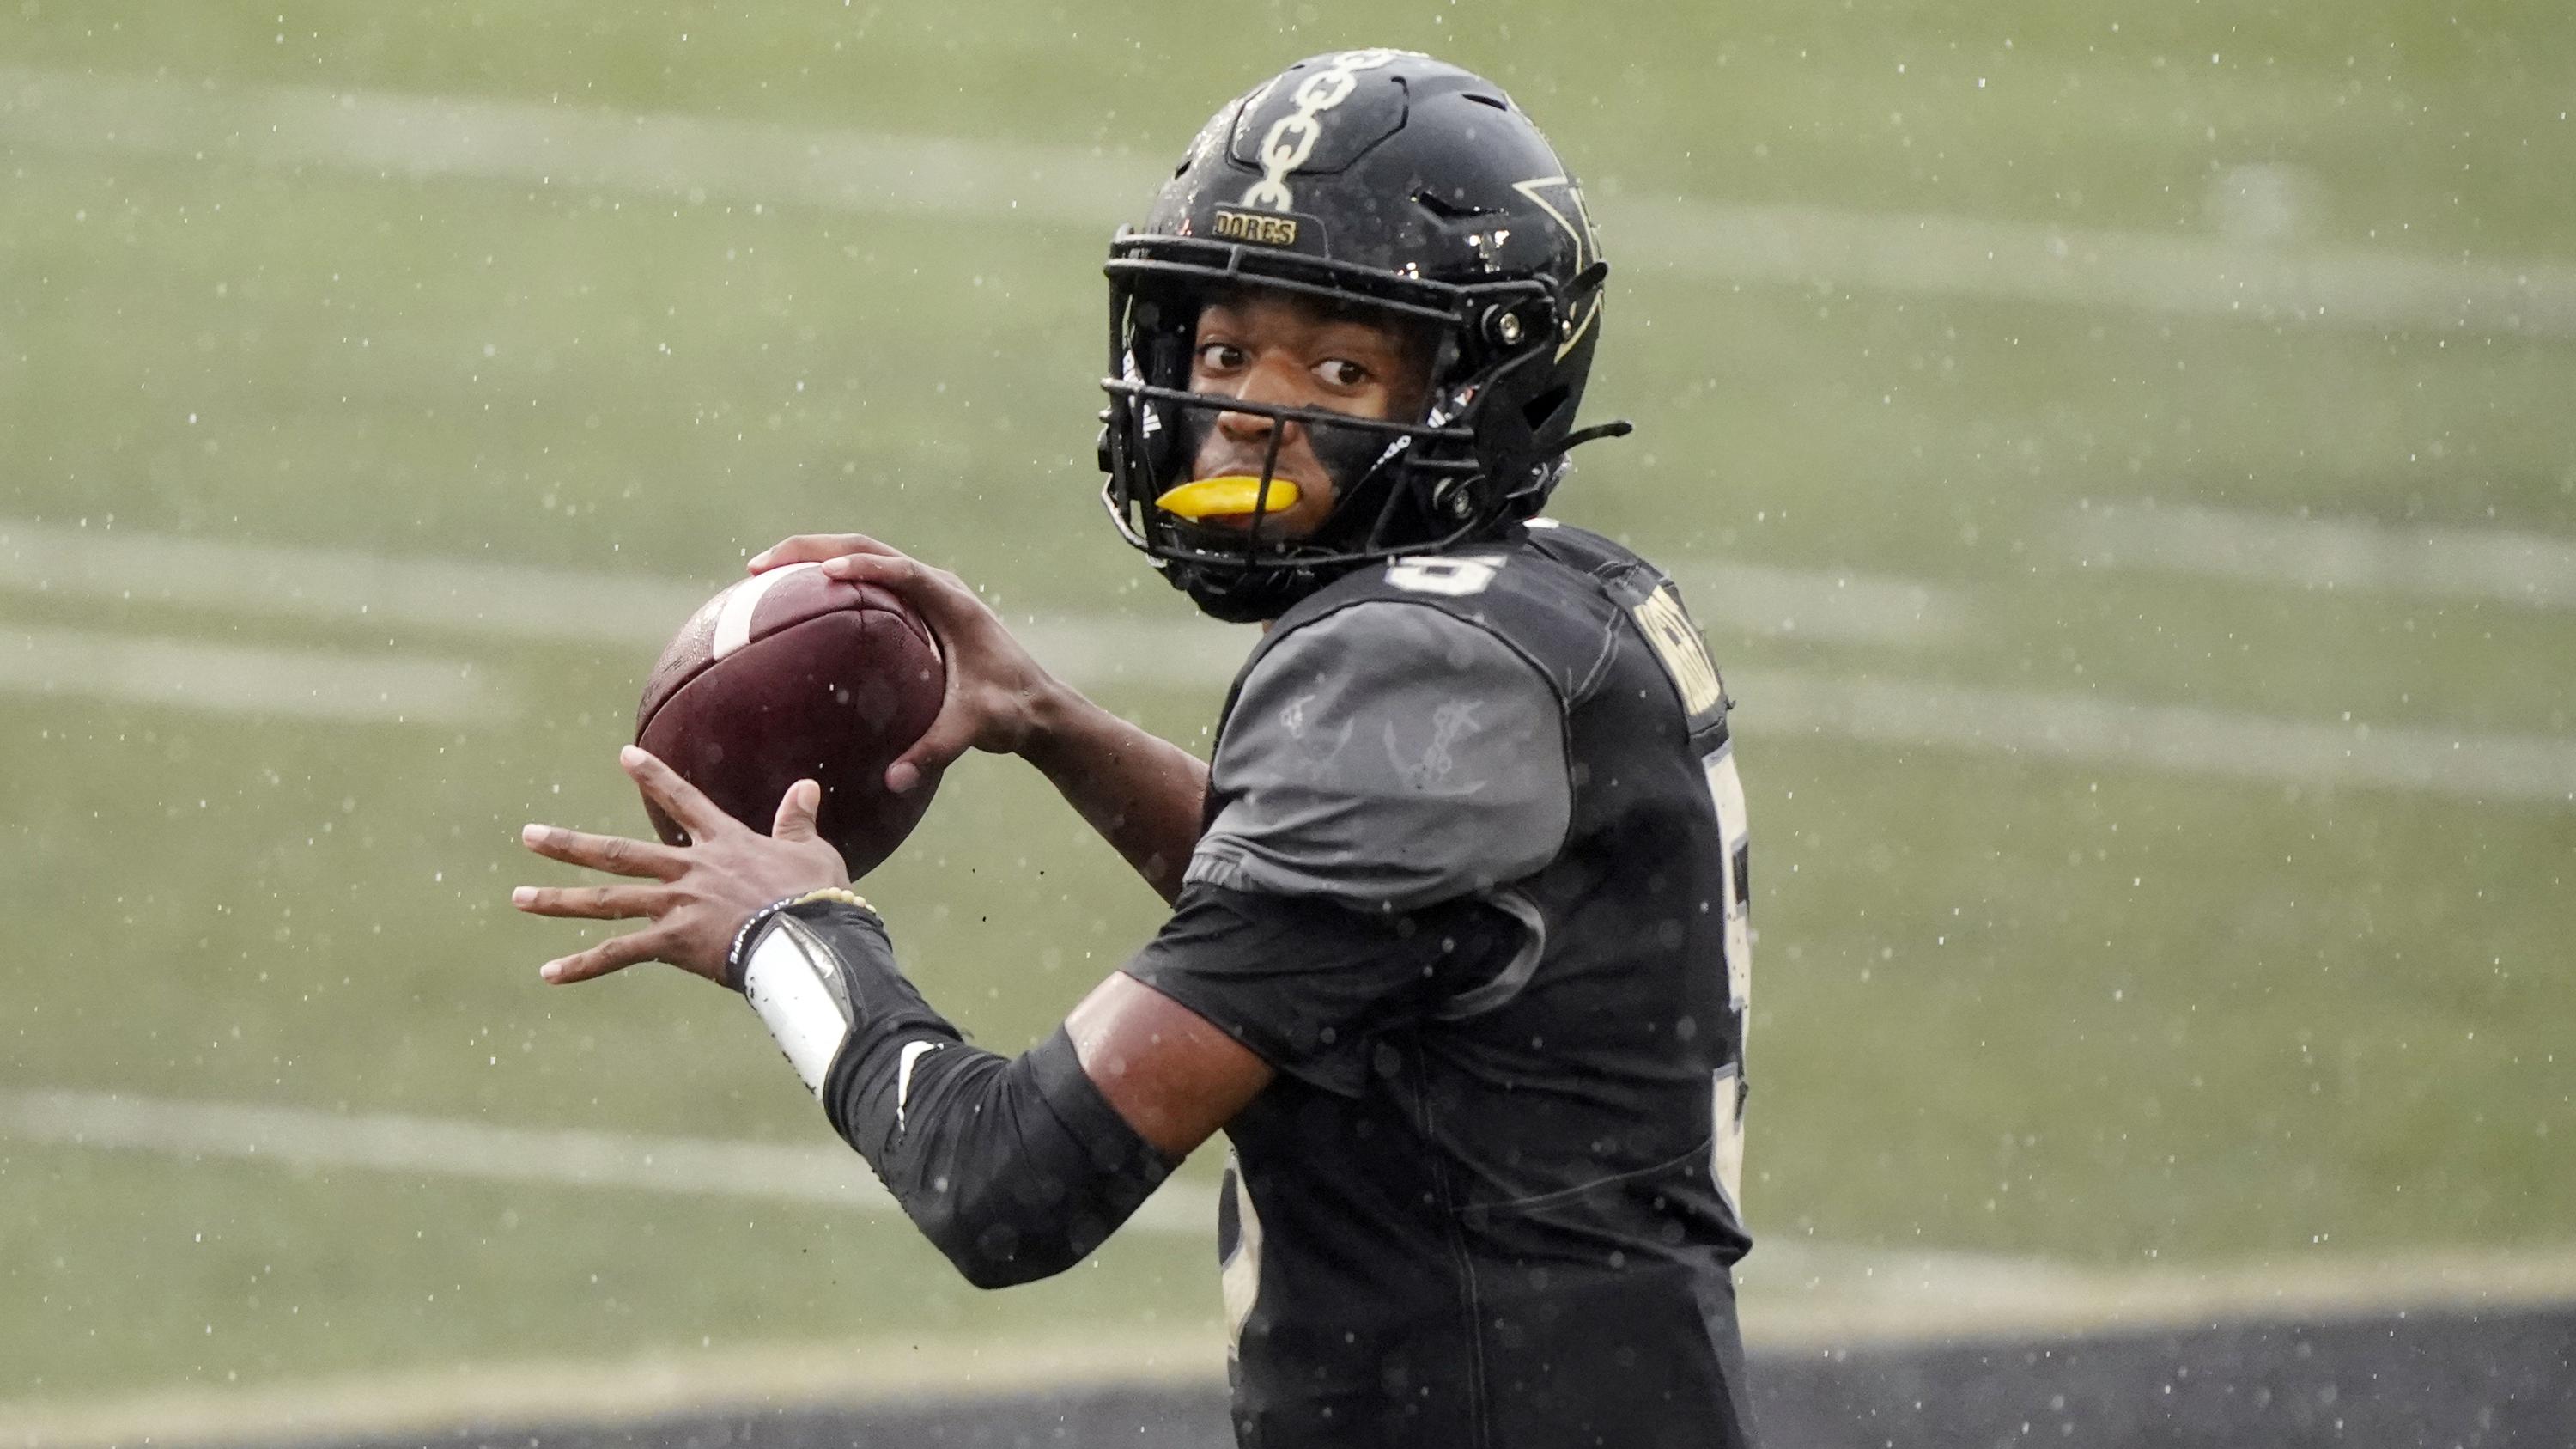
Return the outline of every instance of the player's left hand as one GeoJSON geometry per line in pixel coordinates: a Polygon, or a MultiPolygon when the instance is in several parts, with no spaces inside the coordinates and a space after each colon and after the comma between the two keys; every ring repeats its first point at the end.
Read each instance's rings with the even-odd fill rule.
{"type": "Polygon", "coordinates": [[[723,985],[731,942],[748,917],[772,902],[810,891],[849,884],[841,857],[815,833],[821,790],[813,780],[796,781],[780,801],[771,836],[760,835],[725,813],[669,766],[641,748],[628,746],[620,752],[620,764],[646,794],[686,830],[692,843],[686,848],[531,823],[522,830],[522,843],[538,855],[650,883],[570,887],[517,887],[512,905],[530,914],[581,919],[649,918],[650,924],[543,965],[540,976],[556,985],[588,980],[645,960],[662,960],[723,985]]]}

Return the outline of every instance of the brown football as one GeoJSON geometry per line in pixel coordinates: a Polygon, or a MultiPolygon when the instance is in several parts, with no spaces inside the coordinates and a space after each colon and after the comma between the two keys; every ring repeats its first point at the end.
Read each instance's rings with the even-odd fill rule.
{"type": "MultiPolygon", "coordinates": [[[[722,591],[694,613],[652,670],[638,707],[637,743],[669,764],[732,816],[766,834],[786,789],[799,778],[814,778],[823,789],[818,831],[840,851],[854,879],[883,862],[917,824],[933,793],[930,779],[900,797],[884,788],[884,769],[925,732],[941,707],[945,670],[930,630],[898,597],[878,587],[829,578],[817,564],[795,564],[757,574],[722,591]]],[[[686,833],[648,799],[645,809],[662,840],[681,845],[686,833]]]]}

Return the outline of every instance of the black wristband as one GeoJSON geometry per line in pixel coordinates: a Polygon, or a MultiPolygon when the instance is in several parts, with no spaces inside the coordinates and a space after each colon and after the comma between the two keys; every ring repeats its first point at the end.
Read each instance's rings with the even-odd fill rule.
{"type": "Polygon", "coordinates": [[[749,955],[756,945],[763,929],[782,913],[800,906],[827,904],[852,906],[883,922],[865,899],[844,888],[827,888],[771,902],[748,917],[732,938],[725,961],[724,984],[737,992],[744,990],[744,973],[749,955]]]}

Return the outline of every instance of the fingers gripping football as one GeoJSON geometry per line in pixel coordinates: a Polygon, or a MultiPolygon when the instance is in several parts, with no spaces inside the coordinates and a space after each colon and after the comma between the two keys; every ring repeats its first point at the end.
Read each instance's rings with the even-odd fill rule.
{"type": "Polygon", "coordinates": [[[644,794],[682,826],[693,844],[706,842],[729,832],[739,832],[744,828],[666,764],[643,748],[630,746],[621,750],[620,763],[644,794]]]}
{"type": "Polygon", "coordinates": [[[876,553],[900,555],[898,551],[866,535],[853,533],[834,534],[803,534],[790,537],[746,561],[747,572],[754,574],[796,563],[820,562],[855,553],[876,553]]]}
{"type": "Polygon", "coordinates": [[[621,764],[641,789],[688,832],[692,843],[683,848],[532,823],[521,832],[526,848],[550,859],[651,883],[517,888],[512,905],[530,914],[572,919],[646,919],[648,925],[544,964],[540,976],[557,985],[586,980],[647,960],[662,960],[723,983],[727,952],[742,923],[763,906],[785,897],[848,883],[841,857],[815,830],[821,788],[809,779],[795,782],[779,803],[773,835],[762,835],[732,819],[662,761],[631,746],[621,753],[621,764]]]}
{"type": "Polygon", "coordinates": [[[875,584],[902,597],[930,627],[940,646],[947,673],[941,710],[925,733],[887,768],[887,788],[906,794],[972,749],[1008,754],[1020,750],[1040,726],[1044,711],[1064,687],[1036,662],[974,589],[951,571],[932,567],[866,539],[870,546],[825,560],[824,572],[847,581],[875,584]]]}

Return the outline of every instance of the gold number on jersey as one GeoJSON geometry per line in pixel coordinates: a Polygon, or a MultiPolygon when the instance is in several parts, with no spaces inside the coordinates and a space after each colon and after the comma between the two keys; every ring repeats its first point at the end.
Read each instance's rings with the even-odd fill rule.
{"type": "Polygon", "coordinates": [[[1740,1224],[1743,1220],[1741,1189],[1744,1119],[1744,1082],[1740,1061],[1749,1024],[1750,966],[1749,891],[1749,839],[1745,796],[1730,742],[1703,758],[1704,771],[1724,849],[1720,901],[1724,911],[1723,945],[1729,1006],[1736,1015],[1739,1060],[1717,1071],[1714,1081],[1711,1172],[1740,1224]]]}
{"type": "Polygon", "coordinates": [[[1229,1352],[1239,1352],[1242,1332],[1258,1300],[1261,1286],[1262,1227],[1239,1162],[1230,1152],[1220,1189],[1233,1218],[1232,1243],[1221,1242],[1221,1293],[1229,1330],[1229,1352]]]}
{"type": "Polygon", "coordinates": [[[1499,559],[1426,555],[1398,558],[1390,563],[1384,576],[1389,585],[1412,592],[1462,598],[1480,593],[1492,583],[1501,564],[1499,559]]]}
{"type": "Polygon", "coordinates": [[[1731,1065],[1714,1073],[1713,1102],[1712,1176],[1739,1224],[1743,1222],[1741,1187],[1744,1154],[1742,1081],[1739,1069],[1731,1065]]]}
{"type": "Polygon", "coordinates": [[[1730,742],[1704,758],[1704,772],[1719,825],[1725,861],[1721,887],[1730,1007],[1741,1014],[1749,1004],[1750,983],[1749,874],[1749,839],[1745,796],[1730,742]]]}

